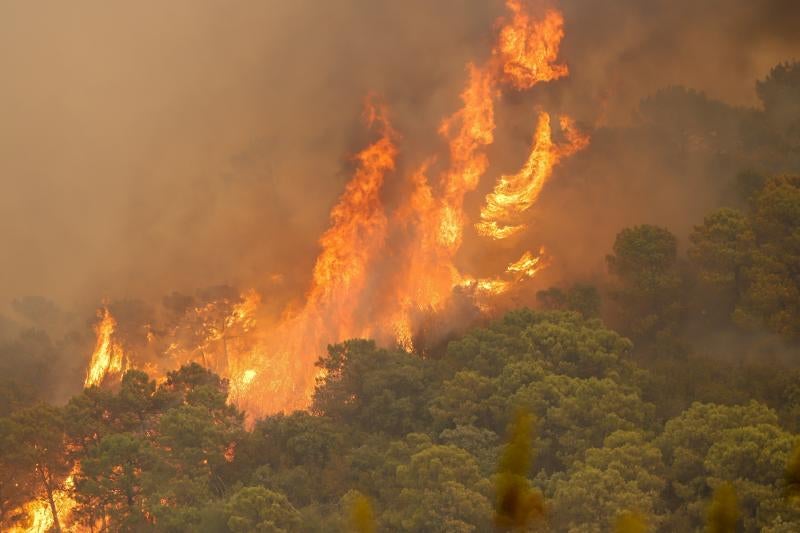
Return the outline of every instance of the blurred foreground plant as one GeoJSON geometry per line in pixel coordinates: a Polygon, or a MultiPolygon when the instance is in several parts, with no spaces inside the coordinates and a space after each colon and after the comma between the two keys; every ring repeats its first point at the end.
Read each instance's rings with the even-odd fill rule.
{"type": "Polygon", "coordinates": [[[707,531],[710,533],[735,533],[739,515],[738,500],[735,489],[731,483],[723,483],[718,486],[714,492],[712,501],[709,507],[707,522],[707,531]]]}
{"type": "Polygon", "coordinates": [[[527,477],[532,461],[532,442],[533,418],[529,413],[522,411],[517,414],[511,429],[509,441],[502,454],[496,481],[495,523],[498,529],[503,530],[523,529],[534,520],[544,516],[544,505],[542,493],[532,488],[527,477]]]}

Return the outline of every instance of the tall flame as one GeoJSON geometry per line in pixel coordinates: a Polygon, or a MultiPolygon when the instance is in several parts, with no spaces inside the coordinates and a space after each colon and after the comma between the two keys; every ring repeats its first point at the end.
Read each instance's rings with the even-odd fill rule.
{"type": "MultiPolygon", "coordinates": [[[[399,136],[391,127],[386,109],[369,101],[366,107],[367,124],[377,132],[377,139],[355,156],[355,172],[330,214],[330,225],[319,240],[320,248],[304,303],[271,325],[258,316],[260,303],[256,293],[244,293],[236,303],[212,301],[187,313],[186,324],[175,325],[167,334],[147,329],[149,347],[165,343],[165,363],[199,359],[229,379],[231,399],[252,416],[307,407],[319,373],[314,364],[326,345],[359,336],[370,336],[383,343],[395,343],[408,350],[414,349],[414,338],[427,314],[445,311],[458,287],[472,295],[478,308],[491,309],[491,300],[535,276],[547,263],[543,252],[526,252],[495,276],[477,278],[461,271],[455,261],[470,223],[464,199],[476,190],[490,163],[486,150],[495,140],[495,103],[503,90],[522,90],[568,75],[567,65],[557,63],[564,22],[561,13],[550,9],[537,18],[524,9],[522,0],[506,0],[510,16],[502,22],[495,47],[485,64],[467,64],[467,82],[460,95],[461,107],[440,123],[438,132],[448,147],[441,167],[436,156],[429,156],[399,183],[408,192],[390,212],[380,198],[385,181],[396,169],[399,136]]],[[[554,143],[549,114],[541,112],[528,159],[517,174],[500,177],[493,191],[488,194],[476,225],[479,235],[500,239],[525,230],[523,214],[532,207],[558,162],[587,145],[589,138],[579,133],[569,118],[561,117],[561,133],[567,142],[554,143]]],[[[98,340],[86,384],[100,383],[106,375],[120,372],[126,365],[122,349],[114,340],[114,321],[106,309],[97,330],[98,340]]],[[[162,371],[160,362],[147,362],[157,371],[162,371]]]]}
{"type": "Polygon", "coordinates": [[[463,277],[454,264],[454,257],[461,245],[465,223],[464,196],[476,188],[489,163],[487,156],[482,149],[494,141],[494,99],[496,95],[495,80],[488,68],[479,69],[471,63],[468,67],[469,80],[461,95],[462,107],[440,124],[439,133],[448,140],[450,160],[448,166],[440,176],[438,197],[429,183],[427,173],[430,160],[408,178],[412,192],[396,214],[395,222],[405,234],[407,245],[401,253],[405,259],[392,290],[387,291],[389,298],[385,305],[396,310],[388,314],[390,322],[389,330],[393,332],[396,343],[408,351],[413,349],[412,334],[415,318],[426,311],[439,311],[452,293],[453,288],[462,283],[463,277]]]}
{"type": "Polygon", "coordinates": [[[122,374],[126,364],[125,355],[123,349],[113,338],[116,325],[116,321],[106,306],[98,314],[100,320],[95,327],[97,336],[97,340],[85,381],[84,386],[99,385],[110,374],[122,374]]]}
{"type": "Polygon", "coordinates": [[[317,374],[314,364],[325,343],[361,335],[364,330],[358,317],[362,310],[360,297],[366,286],[369,268],[383,247],[387,230],[387,220],[380,196],[385,175],[394,169],[397,152],[395,141],[397,137],[389,122],[385,108],[368,101],[366,115],[369,126],[377,126],[381,138],[356,155],[357,169],[331,213],[331,226],[320,239],[321,251],[314,266],[311,286],[304,306],[298,313],[289,315],[265,340],[258,350],[252,354],[261,370],[251,380],[252,386],[260,393],[247,396],[242,403],[253,411],[261,413],[305,407],[312,392],[317,374]]]}
{"type": "Polygon", "coordinates": [[[457,250],[461,243],[464,223],[463,204],[464,195],[468,192],[474,190],[489,164],[488,158],[480,149],[493,143],[494,121],[494,80],[490,72],[470,64],[468,68],[469,72],[469,82],[461,97],[464,105],[457,113],[442,122],[439,130],[440,134],[449,140],[450,167],[442,176],[443,201],[438,214],[439,242],[445,247],[451,250],[457,250]]]}

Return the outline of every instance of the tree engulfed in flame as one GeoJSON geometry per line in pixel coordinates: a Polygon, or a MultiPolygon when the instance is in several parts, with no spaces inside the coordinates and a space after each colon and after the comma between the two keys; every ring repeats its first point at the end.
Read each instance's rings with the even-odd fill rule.
{"type": "MultiPolygon", "coordinates": [[[[23,510],[27,517],[26,524],[22,526],[17,526],[10,529],[10,533],[46,533],[52,530],[55,524],[53,517],[53,512],[49,503],[44,499],[35,499],[24,505],[23,510]]],[[[57,510],[57,514],[62,531],[67,523],[70,515],[76,503],[69,494],[74,485],[73,474],[71,474],[65,479],[63,490],[56,490],[53,494],[53,499],[57,510]]]]}
{"type": "MultiPolygon", "coordinates": [[[[400,137],[392,128],[386,108],[369,98],[366,107],[366,123],[375,131],[376,139],[354,157],[355,173],[330,213],[330,225],[320,239],[320,248],[304,303],[275,322],[260,315],[260,300],[256,292],[245,293],[237,300],[213,301],[194,307],[171,328],[147,329],[147,349],[157,352],[162,344],[161,359],[153,358],[138,366],[162,374],[179,363],[197,360],[229,379],[230,398],[252,418],[307,407],[320,373],[315,363],[327,344],[357,337],[371,337],[382,343],[394,343],[410,352],[426,315],[443,312],[452,301],[454,291],[466,291],[479,309],[490,310],[492,299],[533,277],[547,264],[542,248],[537,254],[527,251],[495,277],[476,278],[460,271],[454,262],[470,224],[464,205],[465,197],[476,189],[490,165],[486,149],[494,142],[496,101],[504,90],[522,90],[568,75],[567,66],[556,63],[563,33],[563,15],[551,9],[538,18],[527,12],[520,0],[506,0],[510,16],[501,22],[497,43],[485,64],[467,64],[467,83],[460,95],[461,107],[441,122],[438,132],[447,144],[447,161],[438,168],[436,154],[426,158],[401,183],[408,191],[389,213],[381,198],[385,178],[396,171],[400,137]]],[[[501,239],[524,231],[524,213],[533,207],[557,163],[586,146],[589,141],[566,116],[559,120],[565,143],[553,142],[550,114],[540,112],[531,150],[519,173],[500,177],[493,191],[487,195],[476,228],[479,236],[501,239]]],[[[97,328],[98,340],[86,384],[90,386],[124,370],[127,360],[142,357],[127,346],[125,354],[114,338],[115,321],[105,309],[97,328]]]]}

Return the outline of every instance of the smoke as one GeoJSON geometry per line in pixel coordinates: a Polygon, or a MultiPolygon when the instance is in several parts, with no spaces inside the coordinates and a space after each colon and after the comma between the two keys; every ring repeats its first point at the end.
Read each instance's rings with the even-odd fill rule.
{"type": "MultiPolygon", "coordinates": [[[[328,214],[354,167],[350,157],[368,142],[358,119],[365,94],[376,91],[388,103],[395,128],[402,133],[400,177],[419,155],[442,149],[435,133],[438,120],[456,110],[468,60],[485,58],[503,2],[440,1],[375,2],[364,0],[278,2],[189,0],[116,4],[94,0],[79,3],[10,1],[0,4],[0,180],[0,240],[3,250],[0,303],[38,294],[83,312],[105,297],[154,299],[171,292],[223,284],[258,287],[276,308],[305,292],[328,214]]],[[[585,129],[597,128],[591,148],[558,169],[534,214],[531,244],[546,243],[556,261],[546,274],[555,280],[566,275],[592,276],[620,226],[652,221],[687,228],[715,199],[717,185],[697,181],[708,171],[708,161],[700,157],[676,169],[657,147],[661,139],[638,136],[635,112],[641,99],[668,85],[687,85],[734,106],[756,106],[754,84],[775,62],[798,56],[800,7],[790,0],[637,1],[589,2],[562,0],[566,33],[561,56],[570,67],[571,77],[505,100],[498,110],[498,152],[479,192],[467,199],[471,217],[497,174],[512,172],[523,162],[539,109],[572,114],[585,129]]],[[[469,239],[459,259],[466,271],[488,271],[515,254],[510,248],[491,258],[469,239]]],[[[387,192],[404,190],[389,182],[387,192]]]]}
{"type": "Polygon", "coordinates": [[[601,122],[614,125],[628,124],[639,100],[667,86],[684,85],[705,92],[711,97],[738,106],[758,106],[753,82],[764,76],[776,62],[800,58],[800,37],[795,29],[800,17],[800,5],[790,0],[767,0],[760,2],[741,0],[706,0],[702,2],[659,0],[645,2],[626,0],[598,3],[564,0],[562,5],[567,23],[564,53],[572,67],[572,76],[564,83],[570,87],[559,97],[569,106],[582,107],[587,115],[596,115],[599,109],[601,122]]]}

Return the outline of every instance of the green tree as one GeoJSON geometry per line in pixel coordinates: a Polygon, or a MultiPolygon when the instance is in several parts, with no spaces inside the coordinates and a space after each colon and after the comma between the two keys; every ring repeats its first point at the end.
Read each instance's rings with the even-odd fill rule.
{"type": "Polygon", "coordinates": [[[149,489],[145,484],[146,475],[154,469],[153,462],[157,460],[155,452],[149,443],[141,437],[124,433],[115,433],[105,437],[81,459],[81,467],[74,479],[76,505],[73,512],[85,526],[90,528],[100,520],[106,528],[118,531],[142,530],[147,521],[142,509],[145,491],[149,489]]]}
{"type": "Polygon", "coordinates": [[[758,246],[751,259],[752,263],[746,272],[747,285],[735,316],[738,322],[745,325],[761,325],[790,339],[797,339],[800,335],[800,270],[797,266],[800,262],[800,176],[771,178],[756,198],[752,221],[752,225],[758,246]]]}
{"type": "Polygon", "coordinates": [[[114,426],[116,417],[111,414],[115,412],[114,396],[111,391],[94,386],[84,390],[79,394],[70,399],[64,409],[65,428],[70,448],[78,455],[86,452],[92,447],[97,445],[102,438],[115,430],[114,426]]]}
{"type": "Polygon", "coordinates": [[[748,528],[765,527],[780,514],[784,514],[781,481],[784,468],[794,441],[792,436],[778,426],[778,417],[774,411],[757,402],[739,406],[729,406],[695,403],[683,413],[667,422],[657,442],[663,453],[670,482],[668,505],[672,512],[672,524],[688,523],[698,528],[703,522],[705,511],[702,503],[711,497],[711,488],[732,479],[742,499],[743,520],[748,528]]]}
{"type": "Polygon", "coordinates": [[[782,149],[788,151],[800,147],[800,98],[796,97],[800,89],[800,62],[778,64],[773,67],[767,77],[756,84],[756,92],[764,107],[764,114],[769,130],[774,133],[767,138],[774,142],[778,140],[782,149]]]}
{"type": "Polygon", "coordinates": [[[653,414],[653,406],[642,401],[637,390],[617,383],[610,379],[582,379],[559,375],[549,375],[540,381],[534,381],[520,388],[509,400],[509,404],[529,409],[539,419],[539,463],[549,469],[562,469],[579,460],[586,449],[602,446],[605,437],[618,430],[634,430],[646,427],[653,414]]]}
{"type": "Polygon", "coordinates": [[[373,431],[383,431],[394,436],[402,436],[425,425],[429,418],[426,406],[431,378],[424,360],[401,351],[377,349],[373,341],[351,340],[329,347],[327,356],[320,359],[317,365],[327,373],[314,393],[312,411],[317,414],[323,414],[334,420],[348,423],[373,431]]]}
{"type": "Polygon", "coordinates": [[[35,474],[36,484],[28,487],[34,491],[25,495],[27,501],[43,495],[50,509],[56,531],[61,531],[62,525],[59,518],[55,494],[64,488],[64,481],[72,466],[65,449],[65,436],[63,414],[60,409],[44,404],[37,405],[17,411],[11,417],[13,424],[8,428],[13,430],[10,436],[11,442],[10,447],[12,451],[8,460],[13,461],[17,466],[35,474]]]}
{"type": "Polygon", "coordinates": [[[720,209],[707,216],[702,225],[695,227],[690,235],[692,245],[687,254],[698,269],[701,282],[708,288],[708,293],[700,294],[704,313],[715,312],[714,308],[708,309],[708,302],[712,302],[714,306],[721,308],[724,318],[729,319],[746,287],[744,275],[749,264],[755,247],[755,235],[747,218],[743,213],[730,209],[720,209]]]}
{"type": "Polygon", "coordinates": [[[468,452],[452,446],[434,445],[424,448],[411,456],[408,463],[396,468],[399,491],[390,503],[390,507],[382,514],[382,521],[386,530],[399,530],[415,532],[461,532],[484,531],[490,529],[492,509],[488,495],[491,490],[490,482],[481,475],[477,461],[468,452]]]}
{"type": "Polygon", "coordinates": [[[566,290],[556,287],[552,287],[546,290],[538,291],[536,296],[539,304],[543,309],[552,311],[561,310],[576,311],[586,318],[594,318],[599,316],[601,304],[601,298],[595,286],[580,284],[576,284],[566,290]]]}
{"type": "Polygon", "coordinates": [[[437,427],[445,428],[452,424],[459,425],[474,425],[480,427],[493,427],[496,413],[505,406],[498,402],[496,396],[496,384],[492,379],[471,371],[461,371],[441,385],[440,394],[431,400],[429,409],[437,427]]]}
{"type": "Polygon", "coordinates": [[[225,506],[225,511],[228,516],[227,526],[233,533],[248,533],[252,532],[267,533],[278,533],[300,531],[301,515],[291,504],[284,495],[267,489],[263,487],[243,487],[229,497],[225,506]]]}
{"type": "MultiPolygon", "coordinates": [[[[508,312],[502,319],[494,322],[485,328],[477,328],[460,338],[449,343],[445,362],[454,366],[459,370],[471,370],[484,377],[496,377],[513,367],[519,362],[525,362],[526,367],[537,374],[544,372],[556,372],[578,377],[622,376],[630,374],[630,370],[621,359],[630,353],[632,346],[630,341],[608,329],[598,320],[587,320],[573,312],[538,312],[527,309],[508,312]]],[[[499,429],[504,429],[505,420],[499,429]]]]}
{"type": "Polygon", "coordinates": [[[645,434],[638,431],[617,431],[606,437],[601,448],[591,448],[586,451],[583,460],[573,463],[565,473],[556,474],[548,482],[548,492],[553,498],[553,524],[558,530],[581,531],[607,531],[614,525],[621,509],[634,509],[651,517],[654,524],[660,524],[661,518],[659,514],[662,508],[661,493],[665,486],[665,470],[660,450],[649,442],[645,434]]]}
{"type": "Polygon", "coordinates": [[[471,425],[459,425],[454,428],[445,429],[439,435],[439,441],[443,444],[448,444],[466,450],[478,460],[483,475],[489,475],[495,471],[497,457],[500,451],[500,437],[493,431],[485,428],[481,428],[471,425]]]}
{"type": "Polygon", "coordinates": [[[0,528],[4,527],[9,528],[24,518],[18,509],[36,494],[37,479],[34,471],[30,466],[19,460],[18,455],[22,429],[17,422],[9,418],[0,418],[0,528]]]}
{"type": "Polygon", "coordinates": [[[677,267],[677,238],[666,229],[650,225],[642,225],[624,229],[617,235],[613,248],[613,254],[606,257],[610,273],[617,277],[619,285],[613,296],[619,303],[625,327],[635,338],[655,340],[657,335],[674,335],[683,313],[681,286],[682,282],[677,267]]]}
{"type": "Polygon", "coordinates": [[[778,518],[791,521],[800,529],[800,513],[792,513],[787,510],[785,504],[785,493],[782,486],[784,479],[785,466],[798,439],[776,425],[762,424],[732,428],[724,432],[720,439],[711,446],[705,458],[704,465],[707,475],[707,485],[717,486],[729,479],[737,492],[742,520],[746,530],[757,530],[767,526],[778,518]]]}
{"type": "Polygon", "coordinates": [[[250,484],[261,484],[268,488],[284,493],[296,506],[305,505],[315,502],[332,503],[341,497],[343,479],[347,474],[344,460],[346,435],[346,428],[326,417],[314,416],[305,412],[296,412],[289,415],[277,414],[256,422],[254,429],[237,449],[234,474],[240,473],[239,479],[250,479],[250,484]]]}

